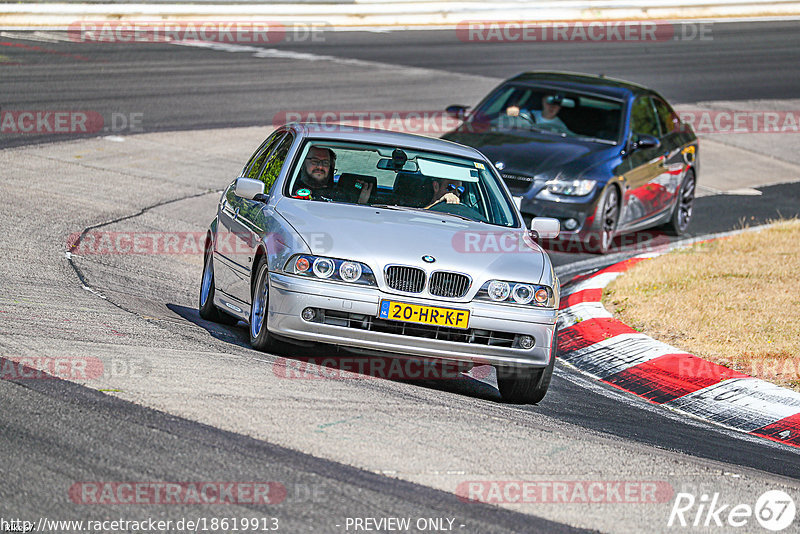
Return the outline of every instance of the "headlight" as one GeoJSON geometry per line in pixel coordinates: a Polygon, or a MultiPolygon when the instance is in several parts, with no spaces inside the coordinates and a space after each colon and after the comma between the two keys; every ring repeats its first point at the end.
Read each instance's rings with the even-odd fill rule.
{"type": "Polygon", "coordinates": [[[322,280],[328,280],[373,286],[377,286],[373,272],[363,263],[340,259],[301,254],[292,257],[285,266],[284,272],[291,274],[322,280]]]}
{"type": "Polygon", "coordinates": [[[314,273],[317,277],[325,279],[330,278],[334,274],[335,270],[335,265],[334,261],[328,258],[316,258],[313,262],[312,269],[314,273]]]}
{"type": "Polygon", "coordinates": [[[596,182],[593,180],[579,179],[581,180],[566,180],[554,179],[545,183],[547,191],[554,194],[573,196],[584,196],[590,194],[594,189],[596,182]]]}
{"type": "Polygon", "coordinates": [[[483,285],[476,295],[476,299],[481,300],[486,300],[497,303],[505,303],[515,305],[527,305],[545,308],[555,308],[555,295],[553,289],[548,286],[524,283],[520,282],[513,282],[497,280],[490,280],[483,285]]]}
{"type": "Polygon", "coordinates": [[[360,278],[362,273],[362,269],[361,265],[355,262],[342,262],[340,266],[338,271],[340,276],[344,281],[351,282],[355,282],[360,278]]]}
{"type": "Polygon", "coordinates": [[[487,293],[490,299],[494,301],[502,301],[508,298],[511,290],[510,285],[506,282],[494,280],[489,282],[487,288],[487,293]]]}

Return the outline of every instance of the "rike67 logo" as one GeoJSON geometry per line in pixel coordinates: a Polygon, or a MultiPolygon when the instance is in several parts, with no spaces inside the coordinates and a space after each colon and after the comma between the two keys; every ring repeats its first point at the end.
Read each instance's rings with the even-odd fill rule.
{"type": "Polygon", "coordinates": [[[794,523],[796,512],[795,503],[791,496],[780,490],[770,490],[761,495],[753,506],[745,503],[733,504],[725,502],[718,493],[709,494],[704,492],[698,499],[694,494],[681,492],[677,494],[667,523],[667,527],[720,527],[733,528],[746,527],[746,532],[755,532],[752,521],[754,517],[760,526],[769,531],[776,532],[782,531],[794,523]]]}

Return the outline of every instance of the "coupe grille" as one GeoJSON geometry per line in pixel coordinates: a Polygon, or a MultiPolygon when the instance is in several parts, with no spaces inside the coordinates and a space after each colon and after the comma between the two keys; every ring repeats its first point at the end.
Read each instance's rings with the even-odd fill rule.
{"type": "Polygon", "coordinates": [[[430,279],[429,292],[433,295],[449,298],[458,298],[465,295],[470,285],[470,279],[465,275],[457,273],[439,271],[432,274],[430,279]]]}
{"type": "Polygon", "coordinates": [[[391,266],[386,268],[385,272],[387,285],[391,288],[400,291],[411,293],[419,293],[424,289],[426,276],[422,269],[411,267],[395,266],[391,266]]]}
{"type": "Polygon", "coordinates": [[[529,190],[534,181],[534,178],[526,176],[513,174],[507,174],[505,173],[501,175],[511,192],[515,193],[520,192],[525,192],[529,190]]]}

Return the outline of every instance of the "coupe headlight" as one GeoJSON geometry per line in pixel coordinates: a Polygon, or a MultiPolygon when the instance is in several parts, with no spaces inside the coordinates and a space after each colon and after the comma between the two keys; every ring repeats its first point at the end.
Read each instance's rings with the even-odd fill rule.
{"type": "Polygon", "coordinates": [[[483,285],[476,295],[476,299],[482,300],[486,300],[497,303],[505,303],[519,305],[528,305],[545,308],[555,308],[555,295],[553,289],[548,286],[516,282],[496,280],[490,280],[483,285]]]}
{"type": "Polygon", "coordinates": [[[292,274],[317,279],[344,282],[372,286],[377,286],[374,275],[370,268],[363,263],[347,260],[301,254],[292,257],[286,265],[283,271],[292,274]]]}
{"type": "Polygon", "coordinates": [[[590,194],[594,189],[596,182],[593,180],[582,179],[574,180],[568,180],[554,179],[545,183],[547,191],[554,194],[572,196],[584,196],[590,194]]]}

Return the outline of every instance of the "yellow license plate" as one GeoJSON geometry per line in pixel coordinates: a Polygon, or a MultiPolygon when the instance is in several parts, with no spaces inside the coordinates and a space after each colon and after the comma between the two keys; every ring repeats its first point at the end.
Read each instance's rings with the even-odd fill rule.
{"type": "Polygon", "coordinates": [[[469,311],[460,309],[425,306],[382,299],[379,310],[379,318],[397,321],[409,322],[464,329],[468,328],[469,318],[469,311]]]}

